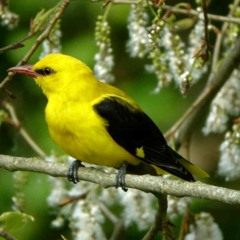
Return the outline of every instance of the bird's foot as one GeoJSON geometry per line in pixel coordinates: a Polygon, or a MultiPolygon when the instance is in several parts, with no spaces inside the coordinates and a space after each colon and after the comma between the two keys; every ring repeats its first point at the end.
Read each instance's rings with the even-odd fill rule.
{"type": "Polygon", "coordinates": [[[118,170],[118,172],[116,176],[116,188],[121,187],[124,192],[125,190],[125,193],[128,189],[125,185],[125,178],[127,170],[127,165],[125,162],[118,170]]]}
{"type": "Polygon", "coordinates": [[[74,183],[75,184],[79,182],[81,180],[78,177],[78,171],[79,167],[85,167],[82,164],[80,160],[76,160],[74,161],[73,161],[69,168],[67,177],[69,181],[74,183]]]}

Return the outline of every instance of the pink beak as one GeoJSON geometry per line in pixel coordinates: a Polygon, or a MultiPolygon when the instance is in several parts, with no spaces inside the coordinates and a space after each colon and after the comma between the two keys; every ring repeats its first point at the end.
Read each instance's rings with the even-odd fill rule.
{"type": "Polygon", "coordinates": [[[39,74],[33,70],[33,65],[21,65],[23,66],[18,66],[10,68],[6,71],[11,72],[24,75],[34,78],[38,77],[39,76],[41,75],[39,74]]]}

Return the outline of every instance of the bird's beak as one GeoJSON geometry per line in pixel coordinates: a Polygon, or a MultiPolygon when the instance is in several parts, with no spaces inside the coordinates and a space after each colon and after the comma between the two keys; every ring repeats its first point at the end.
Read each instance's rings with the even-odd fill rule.
{"type": "Polygon", "coordinates": [[[34,78],[38,77],[39,76],[41,75],[39,74],[33,70],[33,65],[21,65],[23,66],[18,66],[10,68],[6,71],[11,72],[24,75],[34,78]]]}

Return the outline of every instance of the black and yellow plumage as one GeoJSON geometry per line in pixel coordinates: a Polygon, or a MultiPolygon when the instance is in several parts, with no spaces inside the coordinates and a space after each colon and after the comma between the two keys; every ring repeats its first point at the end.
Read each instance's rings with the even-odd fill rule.
{"type": "Polygon", "coordinates": [[[138,109],[132,108],[133,107],[122,100],[122,99],[115,96],[110,96],[94,106],[99,115],[107,121],[107,131],[116,142],[134,156],[147,163],[160,168],[181,178],[190,181],[194,181],[192,174],[180,164],[179,160],[183,159],[182,157],[168,146],[160,130],[146,114],[138,109]]]}
{"type": "Polygon", "coordinates": [[[121,185],[124,190],[124,176],[126,169],[135,167],[145,172],[143,168],[147,166],[148,172],[155,174],[161,174],[161,169],[185,180],[190,181],[194,181],[193,175],[202,176],[208,176],[205,172],[189,162],[168,146],[160,130],[151,119],[147,116],[133,99],[128,96],[122,91],[112,86],[97,80],[90,69],[82,62],[72,57],[60,54],[50,54],[38,62],[33,66],[22,66],[10,68],[9,71],[27,75],[33,77],[48,99],[48,103],[46,109],[46,119],[51,136],[60,147],[68,154],[80,161],[75,161],[70,170],[70,181],[77,182],[76,172],[79,166],[81,161],[94,164],[108,166],[118,168],[117,185],[121,185]]]}

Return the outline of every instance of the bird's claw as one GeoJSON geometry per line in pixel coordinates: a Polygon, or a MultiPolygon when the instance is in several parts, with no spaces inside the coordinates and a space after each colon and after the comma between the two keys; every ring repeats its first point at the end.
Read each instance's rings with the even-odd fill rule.
{"type": "Polygon", "coordinates": [[[116,188],[121,187],[124,192],[125,190],[125,193],[128,189],[125,184],[125,180],[127,165],[125,162],[118,170],[118,172],[116,176],[116,188]]]}
{"type": "Polygon", "coordinates": [[[76,160],[73,162],[72,163],[69,168],[67,177],[69,181],[74,183],[75,184],[79,182],[80,180],[78,176],[78,171],[79,167],[80,167],[84,166],[80,163],[82,162],[78,160],[76,160]]]}

